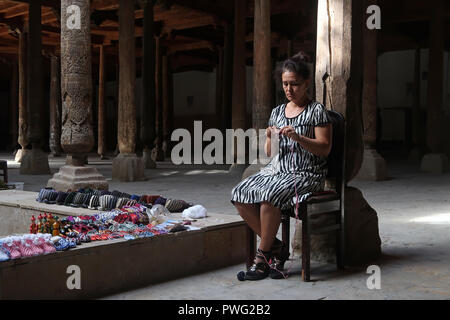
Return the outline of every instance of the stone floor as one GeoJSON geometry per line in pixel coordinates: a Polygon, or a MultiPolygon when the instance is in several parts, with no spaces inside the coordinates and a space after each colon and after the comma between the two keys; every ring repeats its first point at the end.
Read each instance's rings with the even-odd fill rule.
{"type": "MultiPolygon", "coordinates": [[[[350,185],[360,188],[371,206],[377,211],[383,255],[377,263],[381,270],[381,289],[368,290],[367,281],[370,275],[366,273],[366,268],[350,269],[337,273],[333,265],[312,264],[312,282],[304,283],[300,281],[300,263],[298,255],[287,264],[291,274],[287,280],[276,280],[268,279],[257,282],[239,282],[235,276],[244,266],[240,265],[150,286],[140,289],[111,296],[105,299],[283,299],[450,299],[450,173],[441,176],[421,173],[417,165],[413,166],[399,161],[388,161],[389,180],[381,182],[352,181],[350,185]]],[[[159,169],[146,170],[147,181],[132,183],[111,182],[111,161],[90,157],[88,162],[98,168],[107,179],[110,185],[110,190],[116,189],[132,193],[157,193],[170,197],[175,197],[203,205],[211,212],[226,214],[237,214],[229,201],[230,190],[239,180],[239,176],[228,174],[224,166],[203,167],[199,166],[189,166],[176,167],[167,163],[159,163],[159,169]]],[[[51,176],[20,176],[18,166],[10,155],[0,154],[0,158],[9,160],[10,181],[24,182],[24,191],[39,191],[51,176]]],[[[63,163],[63,159],[50,159],[50,166],[54,174],[63,163]]],[[[293,229],[296,223],[290,223],[293,229]]]]}

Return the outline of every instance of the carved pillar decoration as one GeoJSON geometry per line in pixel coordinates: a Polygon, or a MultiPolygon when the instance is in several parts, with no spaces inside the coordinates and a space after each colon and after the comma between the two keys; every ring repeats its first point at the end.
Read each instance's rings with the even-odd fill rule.
{"type": "Polygon", "coordinates": [[[141,104],[142,102],[141,115],[141,124],[140,137],[143,144],[144,145],[143,156],[144,165],[146,169],[156,168],[156,164],[153,160],[151,154],[156,136],[156,86],[155,79],[156,57],[156,47],[154,35],[154,0],[144,0],[142,2],[144,14],[143,27],[143,52],[142,75],[142,80],[143,86],[141,104]]]}
{"type": "Polygon", "coordinates": [[[254,58],[253,81],[254,81],[253,90],[252,127],[256,129],[263,129],[267,127],[267,123],[271,113],[272,107],[271,108],[272,80],[271,43],[271,30],[270,15],[271,9],[270,4],[270,0],[255,0],[254,35],[254,58]]]}
{"type": "Polygon", "coordinates": [[[17,152],[15,157],[15,161],[20,163],[24,154],[27,150],[26,148],[29,143],[27,138],[28,122],[26,106],[27,94],[27,46],[28,30],[28,26],[25,26],[19,35],[19,51],[18,58],[19,76],[19,80],[18,119],[18,139],[17,141],[21,147],[17,152]]]}
{"type": "Polygon", "coordinates": [[[106,141],[105,137],[106,127],[106,120],[105,97],[105,57],[104,46],[102,45],[100,46],[99,61],[99,77],[98,100],[98,145],[97,152],[101,159],[105,159],[106,153],[106,141]]]}
{"type": "Polygon", "coordinates": [[[24,155],[21,162],[20,173],[26,175],[32,175],[49,174],[50,170],[48,162],[48,157],[43,150],[44,145],[43,118],[43,61],[42,53],[41,24],[41,8],[42,0],[37,0],[29,3],[29,27],[27,53],[28,54],[27,61],[28,68],[27,73],[27,104],[28,127],[27,133],[28,141],[32,146],[32,150],[24,155]]]}
{"type": "Polygon", "coordinates": [[[144,165],[142,158],[138,158],[135,153],[135,149],[137,133],[135,93],[136,72],[135,39],[135,28],[134,1],[126,0],[119,0],[119,95],[118,118],[118,142],[120,154],[113,160],[112,176],[114,180],[130,182],[144,179],[144,165]]]}
{"type": "Polygon", "coordinates": [[[62,148],[67,155],[66,165],[61,168],[48,183],[48,187],[52,187],[58,190],[76,190],[80,188],[109,189],[104,177],[94,168],[85,166],[87,155],[93,148],[95,143],[93,129],[93,111],[92,107],[93,95],[91,56],[90,9],[90,0],[61,0],[61,87],[62,109],[62,125],[61,144],[62,148]],[[80,25],[73,25],[70,19],[73,13],[68,6],[77,6],[80,10],[80,25]]]}
{"type": "Polygon", "coordinates": [[[50,77],[51,75],[50,88],[50,134],[49,145],[52,153],[54,157],[60,156],[62,151],[61,148],[61,94],[60,61],[59,57],[55,56],[50,57],[51,68],[50,77]]]}
{"type": "MultiPolygon", "coordinates": [[[[378,33],[377,29],[371,30],[367,28],[363,28],[363,40],[364,44],[363,49],[363,62],[364,66],[363,70],[363,84],[362,109],[364,128],[364,155],[362,165],[357,177],[360,179],[376,181],[387,180],[387,169],[386,162],[376,150],[377,130],[377,71],[378,47],[377,43],[378,39],[378,33]]],[[[365,7],[377,4],[378,0],[365,0],[365,7]]]]}
{"type": "Polygon", "coordinates": [[[363,145],[362,112],[361,108],[362,102],[361,94],[362,90],[362,28],[365,28],[363,1],[339,0],[334,1],[324,0],[319,0],[318,5],[317,36],[316,65],[316,97],[319,102],[326,104],[327,108],[340,112],[345,116],[347,132],[346,149],[346,182],[352,180],[360,170],[363,158],[363,145]],[[325,75],[329,75],[324,85],[323,79],[325,75]],[[327,101],[322,101],[325,95],[327,101]]]}
{"type": "Polygon", "coordinates": [[[445,116],[443,108],[444,104],[443,100],[444,66],[445,32],[445,0],[437,0],[433,2],[432,11],[432,17],[430,21],[430,38],[428,88],[427,95],[427,126],[426,143],[430,153],[424,155],[421,165],[421,170],[427,172],[440,174],[448,170],[449,161],[446,153],[448,145],[446,137],[449,131],[444,120],[445,116]]]}

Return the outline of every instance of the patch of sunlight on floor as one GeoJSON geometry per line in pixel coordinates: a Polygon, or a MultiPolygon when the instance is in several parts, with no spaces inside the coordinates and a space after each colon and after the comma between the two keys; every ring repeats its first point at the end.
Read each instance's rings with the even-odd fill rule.
{"type": "Polygon", "coordinates": [[[450,224],[450,213],[445,213],[447,214],[436,214],[428,216],[421,217],[410,220],[410,222],[426,223],[433,224],[450,224]]]}

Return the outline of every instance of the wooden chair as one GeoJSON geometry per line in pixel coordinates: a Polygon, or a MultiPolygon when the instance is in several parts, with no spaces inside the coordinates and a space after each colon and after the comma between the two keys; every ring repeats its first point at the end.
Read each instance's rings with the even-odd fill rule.
{"type": "Polygon", "coordinates": [[[8,172],[7,161],[4,160],[0,160],[0,169],[2,173],[0,173],[0,176],[3,176],[3,179],[6,185],[8,182],[8,172]]]}
{"type": "MultiPolygon", "coordinates": [[[[340,113],[329,110],[328,114],[333,126],[333,138],[332,149],[328,158],[328,169],[327,180],[331,182],[334,186],[334,190],[314,194],[304,202],[300,203],[298,212],[299,218],[302,222],[302,278],[305,282],[310,281],[310,243],[311,235],[336,231],[336,260],[338,269],[343,269],[344,245],[344,201],[345,179],[345,119],[340,113]],[[318,228],[311,225],[311,218],[323,215],[334,215],[335,219],[334,224],[318,228]]],[[[282,212],[282,241],[288,247],[290,247],[290,218],[295,216],[295,208],[282,212]]],[[[253,232],[249,229],[248,237],[249,243],[249,256],[247,262],[247,266],[251,263],[255,253],[256,238],[253,232]]]]}

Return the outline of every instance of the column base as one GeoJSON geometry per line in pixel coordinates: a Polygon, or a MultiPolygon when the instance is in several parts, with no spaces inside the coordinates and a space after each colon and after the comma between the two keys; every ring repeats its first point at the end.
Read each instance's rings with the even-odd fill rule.
{"type": "Polygon", "coordinates": [[[15,161],[19,163],[21,163],[24,156],[28,151],[31,151],[27,149],[18,149],[15,155],[15,161]]]}
{"type": "Polygon", "coordinates": [[[143,159],[136,156],[136,154],[120,154],[113,160],[112,167],[112,179],[115,180],[125,182],[142,181],[146,180],[145,178],[144,165],[143,159]]]}
{"type": "MultiPolygon", "coordinates": [[[[344,264],[347,266],[363,266],[377,261],[381,256],[381,241],[379,233],[379,226],[377,213],[368,203],[359,189],[351,187],[347,187],[345,191],[345,219],[344,236],[345,240],[344,247],[344,264]]],[[[311,235],[311,260],[323,263],[336,263],[336,236],[334,232],[329,233],[317,234],[311,235]]],[[[323,215],[310,218],[311,226],[318,227],[334,223],[335,219],[334,215],[323,215]]],[[[295,242],[293,249],[297,254],[301,255],[302,224],[297,223],[294,236],[295,242]]]]}
{"type": "Polygon", "coordinates": [[[359,172],[355,179],[363,180],[378,181],[382,181],[387,179],[387,170],[386,161],[378,153],[375,149],[365,149],[364,152],[363,161],[359,172]]]}
{"type": "Polygon", "coordinates": [[[431,153],[429,154],[425,154],[422,159],[421,166],[421,171],[434,174],[442,174],[447,171],[449,166],[449,162],[448,158],[446,154],[431,153]]]}
{"type": "Polygon", "coordinates": [[[66,192],[69,190],[75,191],[81,189],[89,188],[99,190],[108,190],[109,186],[105,178],[98,172],[96,168],[80,166],[64,165],[66,166],[61,167],[59,172],[54,175],[53,178],[48,181],[47,186],[52,188],[58,191],[62,191],[66,192]]]}
{"type": "Polygon", "coordinates": [[[51,174],[48,159],[48,155],[41,149],[36,148],[28,151],[23,155],[20,168],[20,174],[25,175],[46,175],[51,174]]]}
{"type": "Polygon", "coordinates": [[[152,152],[149,148],[145,148],[144,147],[142,161],[143,159],[145,169],[155,169],[156,167],[156,163],[152,158],[152,152]]]}

